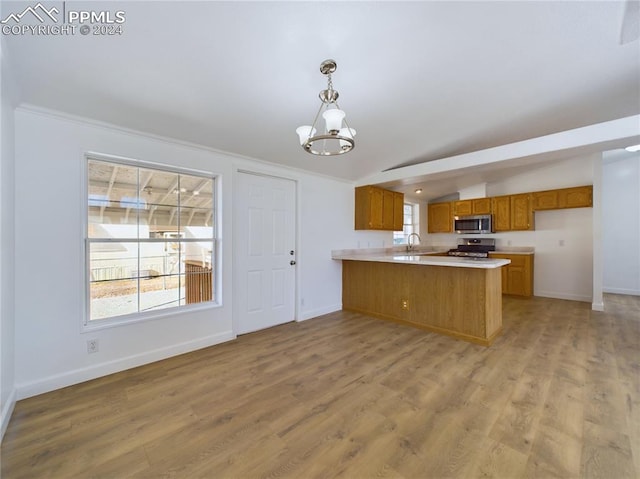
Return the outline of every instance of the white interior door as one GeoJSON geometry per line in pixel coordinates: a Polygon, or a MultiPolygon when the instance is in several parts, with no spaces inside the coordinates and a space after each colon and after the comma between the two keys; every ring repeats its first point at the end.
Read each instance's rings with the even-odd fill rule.
{"type": "Polygon", "coordinates": [[[243,334],[295,320],[295,217],[295,181],[247,173],[239,173],[234,222],[237,224],[234,246],[236,253],[235,289],[236,301],[234,309],[234,315],[236,319],[236,333],[243,334]]]}

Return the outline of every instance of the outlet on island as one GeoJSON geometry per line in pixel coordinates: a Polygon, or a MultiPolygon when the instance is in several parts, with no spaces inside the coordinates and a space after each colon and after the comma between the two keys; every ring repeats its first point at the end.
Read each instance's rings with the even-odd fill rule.
{"type": "Polygon", "coordinates": [[[401,302],[401,309],[404,310],[409,310],[409,303],[407,299],[403,299],[401,302]]]}

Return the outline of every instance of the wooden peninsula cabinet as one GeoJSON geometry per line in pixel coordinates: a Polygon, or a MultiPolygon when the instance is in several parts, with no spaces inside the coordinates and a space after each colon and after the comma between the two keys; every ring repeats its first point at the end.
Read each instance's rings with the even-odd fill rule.
{"type": "Polygon", "coordinates": [[[403,217],[404,195],[401,193],[372,186],[364,186],[355,188],[355,230],[376,230],[399,231],[403,230],[403,217]]]}
{"type": "Polygon", "coordinates": [[[500,259],[486,259],[480,262],[462,258],[400,255],[396,256],[347,254],[332,257],[342,261],[342,309],[408,325],[482,345],[489,346],[502,330],[501,267],[508,263],[500,259]]]}

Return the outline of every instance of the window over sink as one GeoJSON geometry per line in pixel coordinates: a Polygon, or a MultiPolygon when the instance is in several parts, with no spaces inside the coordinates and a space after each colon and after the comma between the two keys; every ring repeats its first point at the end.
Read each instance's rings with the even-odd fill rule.
{"type": "Polygon", "coordinates": [[[409,235],[413,233],[419,233],[419,205],[411,203],[405,202],[403,208],[403,231],[394,231],[394,238],[393,243],[396,245],[403,244],[407,244],[409,235]]]}

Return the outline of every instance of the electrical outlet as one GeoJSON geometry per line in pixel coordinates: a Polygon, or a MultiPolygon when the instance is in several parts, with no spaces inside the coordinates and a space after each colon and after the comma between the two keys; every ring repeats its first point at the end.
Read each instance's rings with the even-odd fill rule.
{"type": "Polygon", "coordinates": [[[407,310],[409,309],[409,305],[408,300],[404,299],[403,301],[402,299],[402,310],[407,310]]]}
{"type": "Polygon", "coordinates": [[[96,338],[92,340],[87,340],[87,351],[89,354],[93,353],[97,353],[99,350],[99,342],[96,338]]]}

